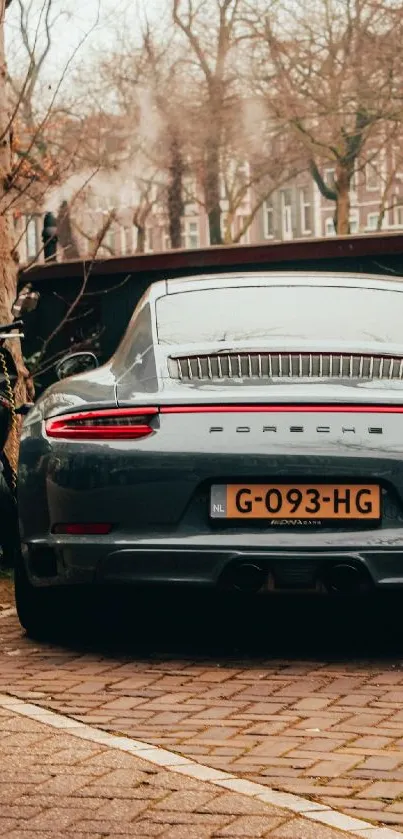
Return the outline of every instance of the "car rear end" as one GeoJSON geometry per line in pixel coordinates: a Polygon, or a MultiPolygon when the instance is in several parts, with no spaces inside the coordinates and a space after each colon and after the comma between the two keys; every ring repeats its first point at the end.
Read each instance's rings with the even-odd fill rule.
{"type": "Polygon", "coordinates": [[[398,342],[403,298],[397,284],[358,280],[312,278],[256,277],[213,281],[181,281],[156,288],[151,295],[154,371],[144,362],[136,341],[119,361],[115,404],[49,412],[23,441],[21,506],[24,544],[31,572],[43,585],[80,582],[187,585],[253,592],[315,591],[319,592],[398,588],[403,584],[403,346],[398,342]],[[31,511],[34,498],[41,499],[39,516],[31,511]]]}

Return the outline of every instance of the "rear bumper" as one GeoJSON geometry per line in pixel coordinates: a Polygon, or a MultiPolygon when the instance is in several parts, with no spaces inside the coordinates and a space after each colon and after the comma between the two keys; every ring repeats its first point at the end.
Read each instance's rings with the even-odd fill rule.
{"type": "Polygon", "coordinates": [[[315,545],[299,544],[296,533],[293,545],[280,545],[264,549],[261,544],[232,544],[228,544],[222,536],[209,544],[197,543],[197,537],[175,541],[171,538],[151,539],[131,542],[102,537],[53,537],[33,539],[23,545],[23,553],[31,580],[35,585],[84,584],[115,584],[186,585],[207,588],[231,586],[232,573],[246,562],[262,570],[263,590],[320,590],[331,569],[337,565],[348,564],[356,568],[368,583],[380,589],[403,589],[403,538],[399,531],[399,539],[395,539],[388,539],[388,544],[377,545],[377,541],[385,542],[385,531],[382,539],[368,538],[369,544],[344,545],[320,544],[319,535],[315,545]]]}

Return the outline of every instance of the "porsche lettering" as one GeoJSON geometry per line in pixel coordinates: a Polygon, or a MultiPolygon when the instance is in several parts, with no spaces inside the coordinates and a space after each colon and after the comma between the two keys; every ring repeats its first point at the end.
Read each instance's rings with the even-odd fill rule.
{"type": "MultiPolygon", "coordinates": [[[[291,434],[298,433],[308,433],[312,430],[300,425],[291,425],[287,427],[277,426],[272,425],[268,426],[265,425],[260,428],[260,432],[265,434],[276,433],[285,431],[291,434]]],[[[355,426],[342,426],[337,429],[330,426],[318,425],[313,430],[314,433],[321,434],[340,433],[344,435],[360,433],[355,426]]],[[[383,428],[379,426],[370,426],[362,430],[370,435],[379,435],[383,434],[383,428]]],[[[249,433],[255,430],[250,426],[242,425],[235,428],[236,433],[241,434],[249,433]]],[[[222,426],[210,426],[209,433],[222,433],[227,430],[222,426]]]]}

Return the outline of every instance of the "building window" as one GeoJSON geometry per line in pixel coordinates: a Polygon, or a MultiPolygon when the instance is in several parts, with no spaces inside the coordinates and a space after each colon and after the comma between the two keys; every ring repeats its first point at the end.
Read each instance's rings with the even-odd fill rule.
{"type": "Polygon", "coordinates": [[[183,194],[184,206],[184,210],[185,214],[193,216],[198,213],[198,186],[196,178],[187,178],[184,182],[183,194]]]}
{"type": "Polygon", "coordinates": [[[399,204],[399,198],[396,194],[392,197],[391,218],[393,227],[403,227],[403,202],[399,204]]]}
{"type": "Polygon", "coordinates": [[[350,234],[354,234],[358,233],[359,229],[359,219],[358,214],[359,213],[355,212],[350,214],[349,220],[349,224],[350,234]]]}
{"type": "Polygon", "coordinates": [[[393,222],[394,226],[399,227],[403,227],[403,205],[398,205],[393,208],[393,222]]]}
{"type": "Polygon", "coordinates": [[[371,161],[371,162],[366,164],[365,169],[365,183],[367,191],[375,191],[379,189],[380,185],[380,178],[378,169],[375,162],[371,161]]]}
{"type": "Polygon", "coordinates": [[[263,209],[264,213],[264,236],[267,240],[274,237],[274,209],[272,203],[269,201],[265,201],[263,209]]]}
{"type": "Polygon", "coordinates": [[[300,189],[300,203],[301,225],[301,230],[303,234],[308,234],[312,232],[312,208],[310,198],[310,193],[308,188],[305,187],[300,189]]]}
{"type": "Polygon", "coordinates": [[[185,221],[182,236],[182,247],[186,249],[194,249],[199,247],[199,227],[198,222],[194,221],[185,221]]]}
{"type": "Polygon", "coordinates": [[[162,230],[162,248],[164,251],[172,249],[171,248],[171,241],[169,231],[168,229],[165,225],[162,230]]]}
{"type": "Polygon", "coordinates": [[[145,231],[145,244],[144,248],[145,252],[153,252],[154,248],[154,232],[152,227],[147,227],[145,231]]]}
{"type": "Polygon", "coordinates": [[[328,168],[324,170],[324,180],[326,185],[332,189],[335,187],[335,168],[328,168]]]}
{"type": "Polygon", "coordinates": [[[27,255],[28,259],[32,259],[37,257],[39,252],[38,227],[37,224],[37,216],[26,216],[26,239],[27,255]]]}
{"type": "Polygon", "coordinates": [[[330,217],[325,219],[325,236],[328,236],[327,237],[336,235],[335,227],[333,218],[330,217]]]}
{"type": "Polygon", "coordinates": [[[357,192],[358,186],[358,173],[356,164],[355,163],[352,176],[350,182],[350,192],[354,194],[358,193],[357,192]]]}
{"type": "Polygon", "coordinates": [[[132,253],[135,253],[137,248],[138,242],[138,231],[137,227],[133,224],[132,231],[132,239],[131,237],[132,245],[132,253]]]}
{"type": "Polygon", "coordinates": [[[282,236],[284,240],[288,240],[292,238],[293,234],[292,225],[292,217],[291,194],[291,189],[286,189],[281,191],[281,200],[282,222],[282,236]]]}
{"type": "Polygon", "coordinates": [[[197,181],[195,177],[189,177],[184,179],[183,185],[184,193],[184,203],[195,203],[198,194],[197,181]]]}
{"type": "Polygon", "coordinates": [[[114,231],[111,226],[107,230],[105,234],[105,246],[108,252],[108,255],[115,255],[115,236],[114,231]]]}
{"type": "Polygon", "coordinates": [[[197,222],[190,222],[188,225],[188,239],[190,248],[197,248],[199,245],[199,226],[197,222]]]}
{"type": "Polygon", "coordinates": [[[369,213],[367,217],[367,229],[370,230],[377,230],[378,228],[379,213],[369,213]]]}

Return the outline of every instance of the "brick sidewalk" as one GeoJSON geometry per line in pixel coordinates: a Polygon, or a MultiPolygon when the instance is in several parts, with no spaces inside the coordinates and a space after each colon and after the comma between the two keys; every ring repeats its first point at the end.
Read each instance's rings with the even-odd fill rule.
{"type": "MultiPolygon", "coordinates": [[[[347,657],[338,661],[269,658],[204,656],[180,657],[143,654],[102,641],[84,648],[78,641],[71,645],[40,645],[25,639],[14,614],[0,619],[0,690],[103,730],[151,743],[236,777],[309,798],[354,817],[403,831],[403,667],[400,655],[362,660],[347,657]]],[[[293,839],[306,839],[302,833],[293,839]]]]}
{"type": "MultiPolygon", "coordinates": [[[[10,839],[60,839],[70,835],[76,839],[125,838],[161,837],[165,839],[205,839],[209,837],[232,839],[267,837],[279,839],[348,839],[351,834],[309,821],[290,812],[182,775],[172,770],[162,769],[124,752],[81,740],[77,737],[0,708],[0,834],[10,839]]],[[[373,830],[358,834],[376,839],[384,833],[373,830]]]]}

